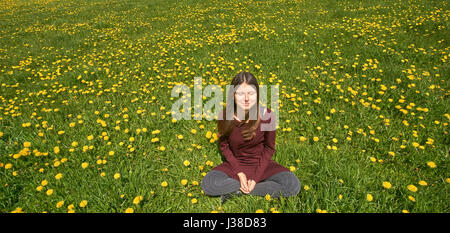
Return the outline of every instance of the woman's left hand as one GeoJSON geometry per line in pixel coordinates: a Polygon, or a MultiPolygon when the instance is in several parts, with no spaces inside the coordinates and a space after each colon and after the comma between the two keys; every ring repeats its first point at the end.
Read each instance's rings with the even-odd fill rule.
{"type": "Polygon", "coordinates": [[[248,189],[250,193],[254,188],[256,184],[257,183],[253,180],[249,179],[248,182],[248,189]]]}

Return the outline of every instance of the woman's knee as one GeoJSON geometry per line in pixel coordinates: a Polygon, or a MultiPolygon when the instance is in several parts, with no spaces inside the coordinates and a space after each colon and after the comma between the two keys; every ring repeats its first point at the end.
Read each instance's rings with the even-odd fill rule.
{"type": "Polygon", "coordinates": [[[208,172],[203,179],[202,178],[201,185],[202,189],[206,195],[214,196],[219,195],[222,187],[221,186],[221,181],[222,181],[227,178],[226,174],[220,171],[213,170],[209,172],[208,172]]]}
{"type": "Polygon", "coordinates": [[[292,196],[296,195],[300,192],[301,186],[301,184],[299,180],[295,174],[289,171],[290,172],[284,172],[284,178],[282,183],[283,191],[283,196],[292,196]]]}

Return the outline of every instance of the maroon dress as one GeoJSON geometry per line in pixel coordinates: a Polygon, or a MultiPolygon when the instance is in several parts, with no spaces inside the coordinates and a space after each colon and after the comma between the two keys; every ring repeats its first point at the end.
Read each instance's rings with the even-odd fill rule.
{"type": "MultiPolygon", "coordinates": [[[[261,120],[256,131],[256,134],[252,140],[246,142],[242,137],[241,132],[246,123],[239,126],[240,122],[234,118],[233,120],[234,124],[232,133],[225,139],[220,139],[220,149],[226,160],[226,161],[212,169],[222,171],[232,178],[239,180],[237,173],[242,172],[246,175],[247,179],[253,179],[256,183],[260,182],[277,173],[290,170],[270,159],[275,152],[275,147],[276,129],[272,131],[261,131],[261,123],[268,124],[275,123],[273,112],[268,107],[264,113],[260,109],[260,114],[270,114],[268,116],[264,115],[264,118],[269,120],[261,120]]],[[[223,111],[219,114],[223,114],[223,111]]]]}

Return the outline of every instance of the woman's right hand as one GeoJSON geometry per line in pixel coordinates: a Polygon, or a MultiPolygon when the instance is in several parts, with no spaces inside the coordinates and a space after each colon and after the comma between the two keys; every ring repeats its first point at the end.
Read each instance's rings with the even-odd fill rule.
{"type": "Polygon", "coordinates": [[[240,189],[243,193],[247,194],[251,191],[249,191],[248,183],[246,175],[242,172],[240,172],[236,175],[238,175],[240,181],[240,185],[241,185],[240,189]]]}

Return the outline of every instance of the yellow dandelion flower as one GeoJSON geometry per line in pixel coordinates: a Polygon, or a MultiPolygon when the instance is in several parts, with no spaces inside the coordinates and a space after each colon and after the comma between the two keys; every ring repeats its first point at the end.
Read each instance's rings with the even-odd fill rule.
{"type": "Polygon", "coordinates": [[[315,136],[314,138],[313,136],[313,140],[316,142],[319,141],[319,137],[315,136]]]}
{"type": "Polygon", "coordinates": [[[83,208],[88,204],[88,201],[86,200],[82,200],[79,205],[82,209],[83,208]]]}
{"type": "Polygon", "coordinates": [[[419,185],[423,186],[427,186],[427,182],[422,180],[420,182],[419,180],[419,185]]]}
{"type": "Polygon", "coordinates": [[[367,194],[366,198],[367,200],[367,201],[371,202],[373,200],[373,196],[371,194],[367,194]]]}
{"type": "Polygon", "coordinates": [[[307,141],[307,138],[303,136],[300,136],[300,141],[302,142],[307,141]]]}
{"type": "Polygon", "coordinates": [[[184,166],[189,166],[190,165],[190,161],[186,160],[183,162],[184,166]]]}
{"type": "Polygon", "coordinates": [[[55,177],[55,179],[59,180],[60,179],[61,179],[63,175],[60,173],[58,173],[55,177]]]}
{"type": "Polygon", "coordinates": [[[56,204],[56,208],[59,208],[63,206],[64,202],[65,201],[60,201],[56,204]]]}
{"type": "Polygon", "coordinates": [[[47,180],[43,180],[41,183],[42,186],[46,186],[48,183],[48,181],[47,180]]]}
{"type": "Polygon", "coordinates": [[[265,212],[261,209],[258,209],[254,212],[257,213],[263,213],[265,212]]]}
{"type": "Polygon", "coordinates": [[[46,195],[50,196],[51,195],[55,192],[54,191],[53,189],[49,189],[48,191],[47,189],[46,195]]]}
{"type": "Polygon", "coordinates": [[[182,181],[181,179],[181,184],[184,186],[189,182],[185,179],[183,179],[182,181]]]}
{"type": "Polygon", "coordinates": [[[427,165],[431,168],[436,168],[436,164],[432,161],[428,161],[430,162],[427,162],[427,165]]]}
{"type": "Polygon", "coordinates": [[[382,183],[382,186],[387,189],[390,189],[392,186],[390,182],[386,182],[386,181],[382,183]]]}
{"type": "Polygon", "coordinates": [[[417,201],[416,200],[413,196],[408,196],[408,199],[412,201],[413,202],[417,201]]]}
{"type": "Polygon", "coordinates": [[[165,187],[169,184],[165,181],[163,181],[161,184],[162,187],[165,187]]]}
{"type": "Polygon", "coordinates": [[[265,197],[266,200],[269,201],[271,200],[271,198],[270,194],[266,194],[265,197]]]}
{"type": "Polygon", "coordinates": [[[114,175],[114,179],[119,179],[120,178],[120,174],[119,173],[115,173],[114,175]]]}
{"type": "Polygon", "coordinates": [[[55,147],[54,148],[54,153],[57,154],[60,152],[60,148],[57,146],[55,147]]]}
{"type": "Polygon", "coordinates": [[[412,185],[408,185],[407,187],[409,191],[413,192],[417,192],[418,188],[415,186],[411,184],[412,185]]]}
{"type": "Polygon", "coordinates": [[[132,208],[127,208],[125,211],[125,213],[134,213],[134,209],[132,208]]]}
{"type": "Polygon", "coordinates": [[[191,201],[192,204],[195,204],[199,201],[195,198],[193,198],[191,201]]]}
{"type": "Polygon", "coordinates": [[[293,166],[290,166],[290,171],[293,172],[297,169],[293,166]]]}
{"type": "Polygon", "coordinates": [[[81,165],[81,166],[83,169],[87,168],[89,164],[87,162],[83,162],[81,165]]]}
{"type": "Polygon", "coordinates": [[[311,188],[307,185],[305,185],[304,188],[305,191],[307,191],[311,188]]]}
{"type": "Polygon", "coordinates": [[[29,141],[25,142],[24,141],[23,146],[26,148],[31,147],[31,142],[27,142],[29,141]]]}
{"type": "Polygon", "coordinates": [[[141,200],[142,202],[143,198],[142,196],[136,196],[133,201],[133,204],[137,204],[136,205],[140,203],[141,200]]]}

